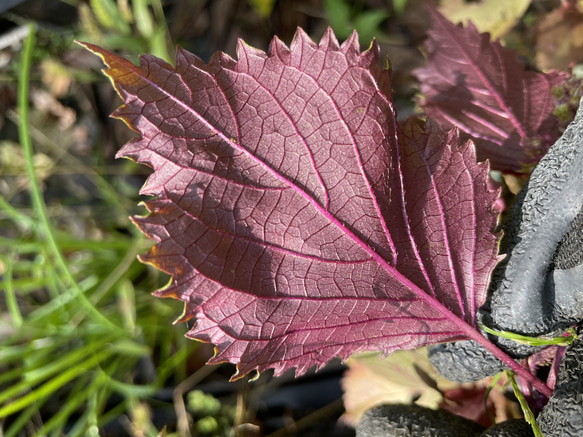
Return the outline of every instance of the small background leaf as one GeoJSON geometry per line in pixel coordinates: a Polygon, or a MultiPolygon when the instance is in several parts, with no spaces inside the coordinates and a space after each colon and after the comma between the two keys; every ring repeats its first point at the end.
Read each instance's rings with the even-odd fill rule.
{"type": "Polygon", "coordinates": [[[486,393],[492,382],[492,377],[474,383],[456,384],[439,375],[428,360],[425,347],[411,351],[397,351],[382,360],[376,353],[358,354],[347,360],[348,369],[342,380],[344,394],[343,398],[346,412],[341,419],[354,426],[358,422],[366,410],[384,404],[415,404],[433,409],[442,408],[486,426],[503,421],[521,417],[521,412],[517,403],[505,397],[504,390],[507,379],[503,376],[494,384],[486,402],[488,413],[484,405],[486,393]]]}
{"type": "Polygon", "coordinates": [[[421,105],[428,116],[436,120],[444,127],[458,127],[462,132],[462,138],[470,138],[475,142],[479,160],[489,159],[493,169],[511,172],[527,171],[541,158],[560,135],[560,122],[553,114],[555,103],[552,90],[565,82],[569,75],[557,72],[541,73],[526,70],[525,66],[518,61],[516,53],[503,47],[498,41],[491,43],[487,34],[481,34],[471,23],[466,27],[455,26],[436,10],[430,7],[433,25],[426,43],[428,62],[426,66],[414,71],[420,83],[422,98],[421,105]]]}
{"type": "Polygon", "coordinates": [[[271,14],[275,5],[275,0],[248,0],[249,3],[259,16],[260,16],[264,19],[268,18],[271,14]]]}
{"type": "Polygon", "coordinates": [[[356,355],[347,361],[349,368],[342,380],[342,385],[344,392],[343,398],[346,412],[342,419],[355,426],[367,409],[384,404],[409,404],[413,403],[436,410],[443,399],[442,393],[426,383],[428,382],[418,373],[420,369],[436,381],[440,381],[439,385],[440,389],[452,389],[458,386],[439,375],[428,360],[425,347],[411,351],[398,351],[381,360],[379,354],[373,353],[356,355]]]}
{"type": "Polygon", "coordinates": [[[481,33],[489,32],[492,40],[497,39],[507,34],[520,20],[527,10],[532,0],[506,0],[502,3],[498,0],[483,0],[479,1],[455,0],[442,0],[438,10],[454,24],[462,23],[466,26],[470,20],[481,33]]]}
{"type": "Polygon", "coordinates": [[[359,10],[357,4],[343,0],[325,0],[324,4],[327,18],[332,28],[337,36],[342,39],[348,38],[355,29],[359,35],[359,38],[365,45],[374,38],[378,40],[385,40],[387,36],[381,27],[381,23],[389,17],[390,13],[385,9],[373,9],[359,10]]]}
{"type": "Polygon", "coordinates": [[[542,16],[536,25],[536,61],[538,68],[545,70],[553,68],[564,70],[574,63],[581,63],[583,60],[583,15],[580,2],[566,2],[563,6],[557,8],[551,12],[542,16]]]}

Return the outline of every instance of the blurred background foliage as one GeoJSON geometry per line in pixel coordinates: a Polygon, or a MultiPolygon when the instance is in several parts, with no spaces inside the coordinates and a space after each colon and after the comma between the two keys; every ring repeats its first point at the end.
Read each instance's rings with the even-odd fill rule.
{"type": "MultiPolygon", "coordinates": [[[[410,388],[386,369],[402,369],[419,376],[420,357],[413,371],[411,356],[395,357],[379,370],[379,360],[352,358],[342,385],[347,389],[346,410],[342,401],[341,379],[346,366],[335,362],[317,374],[294,380],[292,373],[276,380],[265,374],[255,381],[228,382],[233,366],[205,366],[213,348],[184,338],[188,326],[170,323],[181,313],[182,303],[154,298],[149,293],[165,285],[169,278],[135,259],[152,245],[131,223],[129,216],[146,213],[137,194],[149,171],[127,160],[115,161],[115,152],[134,135],[127,127],[107,116],[121,103],[100,71],[99,60],[74,44],[75,39],[97,44],[137,61],[138,54],[151,53],[172,63],[176,42],[206,60],[218,49],[234,56],[237,37],[265,51],[274,34],[289,44],[298,25],[317,40],[330,25],[341,40],[357,29],[364,50],[374,36],[390,60],[398,113],[402,119],[414,110],[415,84],[409,72],[424,62],[419,48],[430,23],[421,0],[2,0],[0,8],[0,436],[115,436],[200,435],[219,436],[354,435],[352,428],[341,424],[356,422],[363,407],[378,403],[363,391],[350,388],[369,384],[372,377],[395,399],[411,402],[422,398],[435,407],[447,404],[450,397],[483,399],[485,387],[452,387],[425,372],[420,380],[436,382],[410,388]],[[29,61],[30,78],[23,73],[29,61]]],[[[494,1],[442,0],[438,7],[454,21],[472,21],[519,52],[534,69],[565,68],[583,58],[583,15],[579,1],[524,0],[494,1]]],[[[499,417],[512,417],[514,409],[498,397],[492,411],[499,417]]]]}

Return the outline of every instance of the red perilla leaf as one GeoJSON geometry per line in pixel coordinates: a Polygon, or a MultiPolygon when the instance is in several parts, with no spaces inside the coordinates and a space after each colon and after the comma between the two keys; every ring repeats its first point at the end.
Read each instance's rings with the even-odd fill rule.
{"type": "Polygon", "coordinates": [[[237,62],[224,54],[216,54],[207,65],[193,55],[179,48],[175,68],[152,56],[142,56],[138,67],[100,48],[87,44],[110,68],[105,71],[126,103],[114,114],[142,136],[124,146],[119,153],[155,169],[141,192],[157,198],[145,203],[151,215],[134,219],[141,230],[158,244],[141,259],[172,275],[172,282],[156,295],[181,299],[186,303],[182,320],[197,319],[187,336],[215,344],[217,353],[211,362],[236,362],[239,374],[274,368],[276,376],[295,366],[299,375],[314,365],[321,366],[337,355],[344,358],[361,349],[389,351],[445,341],[481,337],[475,328],[475,312],[483,301],[489,276],[497,258],[497,238],[493,233],[498,213],[492,209],[499,193],[487,190],[488,165],[476,163],[472,143],[460,146],[456,132],[445,133],[434,123],[410,122],[399,130],[390,96],[389,72],[378,69],[378,45],[361,54],[356,33],[340,47],[330,29],[317,45],[300,29],[289,48],[275,37],[267,54],[239,42],[237,62]]]}
{"type": "Polygon", "coordinates": [[[490,42],[489,34],[480,34],[471,22],[466,28],[452,24],[433,7],[429,7],[433,24],[426,43],[428,65],[413,71],[419,81],[422,95],[421,105],[428,116],[437,120],[443,128],[458,127],[463,139],[470,138],[475,142],[479,161],[489,159],[492,168],[504,171],[519,171],[536,163],[561,134],[559,120],[552,114],[555,107],[551,90],[565,82],[568,74],[561,72],[542,73],[526,70],[514,51],[504,48],[499,41],[490,42]]]}

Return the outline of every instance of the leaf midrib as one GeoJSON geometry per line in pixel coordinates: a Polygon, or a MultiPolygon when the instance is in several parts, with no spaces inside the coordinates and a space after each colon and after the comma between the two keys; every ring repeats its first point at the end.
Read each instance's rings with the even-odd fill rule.
{"type": "MultiPolygon", "coordinates": [[[[391,265],[371,247],[365,243],[336,218],[325,209],[313,198],[293,183],[250,152],[218,130],[196,111],[185,103],[143,75],[141,69],[132,63],[121,58],[118,58],[124,66],[148,84],[163,92],[167,96],[192,114],[225,142],[237,150],[245,154],[283,183],[297,192],[316,208],[324,216],[371,256],[377,263],[406,287],[416,294],[420,299],[442,315],[460,329],[461,333],[469,338],[475,337],[477,331],[438,300],[421,289],[409,279],[399,272],[395,267],[391,265]]],[[[112,54],[108,54],[103,59],[109,67],[106,57],[118,57],[112,54]]],[[[387,98],[380,93],[382,99],[387,98]]]]}

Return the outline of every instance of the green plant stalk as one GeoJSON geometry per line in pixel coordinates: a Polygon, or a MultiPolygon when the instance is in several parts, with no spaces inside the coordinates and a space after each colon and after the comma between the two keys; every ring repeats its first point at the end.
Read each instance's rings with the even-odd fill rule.
{"type": "MultiPolygon", "coordinates": [[[[55,327],[54,332],[58,330],[65,335],[69,335],[83,319],[85,315],[82,313],[75,316],[69,314],[71,307],[71,301],[75,300],[76,296],[70,293],[65,294],[59,293],[59,287],[63,288],[66,286],[61,277],[53,274],[52,270],[49,270],[44,287],[51,293],[51,300],[48,302],[32,311],[27,317],[29,321],[41,322],[46,318],[52,318],[56,314],[63,313],[67,313],[68,324],[60,323],[58,327],[55,327]]],[[[79,290],[84,294],[83,284],[75,283],[79,290]]],[[[111,332],[108,326],[105,326],[107,332],[111,332]]]]}
{"type": "Polygon", "coordinates": [[[577,337],[574,329],[572,328],[567,331],[568,336],[564,336],[548,338],[531,337],[507,331],[500,331],[492,329],[484,325],[479,325],[482,329],[491,334],[500,337],[510,339],[518,343],[534,346],[546,346],[550,345],[567,346],[573,342],[577,337]]]}
{"type": "Polygon", "coordinates": [[[100,24],[106,28],[114,30],[124,35],[129,35],[131,31],[128,23],[118,8],[116,3],[112,0],[90,0],[91,9],[100,24]]]}
{"type": "Polygon", "coordinates": [[[142,416],[138,411],[143,409],[138,398],[132,395],[127,395],[125,401],[126,407],[126,411],[129,411],[132,416],[133,416],[136,427],[141,435],[145,437],[156,437],[160,435],[158,431],[152,422],[152,419],[150,414],[142,416]]]}
{"type": "MultiPolygon", "coordinates": [[[[38,249],[38,243],[34,243],[26,241],[22,241],[17,239],[12,239],[0,237],[0,246],[8,248],[17,248],[19,253],[27,253],[36,252],[38,249]]],[[[27,215],[29,221],[31,220],[27,215]]]]}
{"type": "Polygon", "coordinates": [[[0,418],[6,417],[51,394],[64,385],[78,376],[86,372],[93,367],[97,365],[111,355],[111,351],[104,350],[99,353],[91,357],[87,360],[70,369],[44,384],[30,393],[1,408],[0,409],[0,418]]]}
{"type": "MultiPolygon", "coordinates": [[[[90,435],[92,436],[99,437],[99,433],[97,424],[98,422],[98,416],[97,412],[99,408],[100,404],[99,400],[100,396],[98,391],[94,391],[96,392],[92,392],[88,398],[87,408],[86,412],[87,416],[88,427],[86,435],[90,435]]],[[[70,434],[74,434],[73,432],[70,434]]]]}
{"type": "Polygon", "coordinates": [[[86,399],[91,393],[99,388],[96,382],[100,381],[95,381],[88,387],[82,389],[72,390],[80,394],[72,398],[70,396],[60,409],[58,413],[53,416],[38,429],[34,435],[36,437],[46,436],[51,431],[57,427],[56,435],[63,435],[62,429],[66,424],[68,417],[81,406],[86,399]]]}
{"type": "Polygon", "coordinates": [[[0,196],[0,210],[3,210],[6,215],[10,219],[21,228],[32,228],[36,230],[36,225],[35,221],[25,214],[22,213],[12,206],[4,197],[0,196]]]}
{"type": "Polygon", "coordinates": [[[136,313],[135,290],[130,280],[126,278],[117,285],[117,298],[120,314],[121,312],[124,327],[128,333],[136,334],[136,320],[137,316],[136,313]]]}
{"type": "Polygon", "coordinates": [[[107,347],[117,355],[128,357],[139,358],[143,356],[147,356],[151,354],[151,350],[149,346],[130,339],[119,339],[115,342],[111,342],[107,347]]]}
{"type": "Polygon", "coordinates": [[[63,371],[70,368],[76,367],[80,361],[91,355],[95,351],[103,348],[105,342],[93,342],[79,349],[69,352],[60,359],[54,360],[41,367],[25,372],[24,377],[24,381],[31,385],[34,385],[41,381],[48,379],[54,375],[58,374],[63,371]]]}
{"type": "MultiPolygon", "coordinates": [[[[127,210],[123,205],[118,194],[108,181],[97,171],[93,168],[85,163],[57,144],[37,128],[30,124],[28,124],[28,131],[32,139],[37,144],[60,160],[70,168],[75,168],[74,173],[82,173],[91,176],[93,182],[103,195],[104,199],[118,211],[118,214],[125,216],[129,215],[127,210]]],[[[15,213],[21,215],[29,226],[35,225],[34,220],[16,210],[12,211],[6,210],[6,214],[16,219],[15,213]]],[[[6,114],[7,118],[17,125],[21,124],[21,116],[15,112],[9,110],[6,114]]],[[[0,208],[3,208],[1,201],[0,208]]],[[[138,231],[136,235],[141,233],[138,231]]]]}
{"type": "Polygon", "coordinates": [[[81,416],[75,423],[72,428],[67,431],[67,436],[72,437],[99,437],[98,430],[92,428],[90,421],[91,419],[91,410],[94,406],[94,402],[92,400],[94,397],[94,393],[91,393],[87,401],[88,406],[87,410],[83,412],[81,416]]]}
{"type": "Polygon", "coordinates": [[[544,437],[536,421],[535,417],[530,408],[523,394],[519,388],[514,378],[514,373],[508,370],[506,372],[509,379],[512,385],[514,393],[520,405],[524,415],[526,422],[531,425],[533,432],[535,437],[544,437]]]}
{"type": "Polygon", "coordinates": [[[132,4],[133,8],[132,8],[135,19],[135,24],[139,32],[143,37],[147,39],[151,38],[154,31],[154,24],[150,12],[148,8],[148,2],[145,0],[135,0],[132,4]]]}
{"type": "Polygon", "coordinates": [[[19,308],[13,284],[13,266],[14,252],[10,252],[6,260],[6,270],[4,276],[4,284],[6,304],[9,314],[11,315],[13,326],[20,328],[23,324],[23,318],[19,308]]]}
{"type": "Polygon", "coordinates": [[[95,306],[107,293],[123,276],[129,269],[142,249],[142,238],[138,238],[133,240],[130,247],[119,264],[115,268],[101,283],[92,295],[90,300],[95,306]]]}
{"type": "Polygon", "coordinates": [[[172,374],[176,372],[176,368],[186,362],[188,357],[192,351],[188,346],[179,348],[178,348],[175,354],[169,356],[166,360],[161,362],[158,366],[157,371],[160,381],[164,381],[169,378],[172,374]]]}
{"type": "Polygon", "coordinates": [[[40,237],[45,240],[56,260],[57,266],[66,278],[83,308],[98,322],[116,332],[124,332],[96,309],[82,292],[69,269],[62,253],[56,241],[48,216],[45,203],[39,188],[38,180],[34,171],[32,142],[28,128],[29,123],[28,110],[28,98],[29,92],[30,70],[35,39],[35,25],[31,23],[29,34],[22,53],[22,58],[18,88],[18,105],[21,121],[18,127],[20,142],[23,148],[27,174],[30,184],[30,192],[34,210],[38,214],[40,237]]]}
{"type": "Polygon", "coordinates": [[[4,364],[9,363],[15,360],[20,360],[34,347],[31,343],[27,344],[10,345],[6,341],[2,343],[2,347],[0,355],[0,364],[4,364]]]}
{"type": "Polygon", "coordinates": [[[16,368],[9,371],[3,372],[0,376],[0,385],[12,380],[17,381],[19,380],[23,371],[21,368],[16,368]]]}
{"type": "MultiPolygon", "coordinates": [[[[169,49],[170,36],[163,7],[161,0],[150,0],[149,2],[153,10],[154,16],[154,21],[157,25],[157,27],[152,35],[148,40],[150,46],[153,54],[158,54],[161,58],[166,60],[171,63],[174,61],[175,56],[171,56],[171,52],[169,49]]],[[[174,46],[171,43],[170,46],[174,46]]]]}
{"type": "Polygon", "coordinates": [[[19,432],[24,428],[26,424],[34,414],[38,412],[40,407],[48,400],[48,397],[36,402],[29,406],[25,411],[21,413],[18,417],[5,432],[4,437],[13,437],[17,436],[19,432]]]}
{"type": "Polygon", "coordinates": [[[155,385],[144,385],[142,386],[131,383],[126,383],[112,379],[109,375],[105,375],[107,378],[106,383],[111,390],[127,398],[142,397],[147,397],[152,396],[156,393],[159,388],[155,385]]]}

